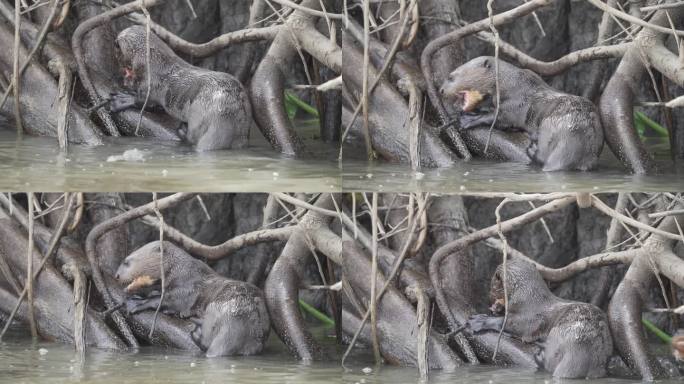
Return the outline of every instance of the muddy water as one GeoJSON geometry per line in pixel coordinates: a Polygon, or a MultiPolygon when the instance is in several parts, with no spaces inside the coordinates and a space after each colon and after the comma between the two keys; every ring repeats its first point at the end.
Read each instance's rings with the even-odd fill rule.
{"type": "MultiPolygon", "coordinates": [[[[328,331],[316,330],[315,334],[324,346],[326,353],[330,357],[328,361],[305,364],[297,362],[290,357],[276,337],[272,336],[263,356],[247,357],[227,357],[211,359],[174,350],[143,347],[136,353],[119,353],[105,350],[89,349],[84,361],[79,360],[70,345],[43,342],[33,345],[27,337],[27,329],[13,329],[0,346],[0,382],[5,383],[130,383],[257,383],[261,384],[282,383],[295,383],[299,384],[318,383],[332,384],[337,383],[385,383],[389,384],[420,383],[416,369],[385,366],[377,368],[371,365],[372,357],[364,352],[352,354],[344,370],[339,363],[343,350],[335,344],[328,331]]],[[[457,372],[430,372],[429,383],[498,383],[511,384],[547,383],[556,382],[547,374],[528,370],[482,366],[460,368],[457,372]]],[[[584,381],[592,384],[627,383],[636,381],[612,379],[584,381]]]]}
{"type": "Polygon", "coordinates": [[[307,159],[294,159],[281,156],[273,151],[259,132],[252,132],[249,149],[232,151],[224,150],[197,154],[190,146],[175,142],[152,143],[148,138],[106,138],[106,145],[94,147],[79,145],[71,145],[66,153],[60,153],[55,139],[50,138],[25,136],[19,140],[11,129],[0,129],[0,191],[133,191],[137,192],[154,191],[221,191],[244,192],[287,191],[316,192],[341,189],[341,177],[337,160],[337,149],[318,140],[309,140],[316,134],[317,122],[299,122],[298,131],[305,141],[308,150],[307,159]],[[108,161],[122,156],[126,150],[138,150],[124,160],[108,161]]]}
{"type": "Polygon", "coordinates": [[[408,166],[381,162],[368,162],[353,151],[345,150],[345,161],[337,162],[338,146],[310,139],[316,135],[317,125],[311,122],[299,122],[298,131],[305,139],[309,151],[307,159],[294,159],[281,156],[274,152],[258,132],[252,132],[249,150],[197,153],[189,146],[174,142],[153,143],[145,138],[107,138],[106,145],[95,147],[72,145],[67,153],[59,153],[54,139],[27,136],[19,140],[11,129],[0,129],[0,190],[5,191],[170,191],[188,191],[203,192],[220,191],[243,192],[288,191],[314,192],[347,190],[386,191],[474,192],[479,191],[525,191],[548,192],[562,190],[605,191],[626,190],[641,191],[684,190],[684,165],[672,165],[666,142],[650,143],[649,147],[657,159],[659,170],[657,175],[641,176],[628,174],[608,149],[604,148],[599,168],[592,172],[542,172],[539,168],[519,164],[476,161],[457,163],[451,167],[413,172],[408,166]],[[143,160],[106,161],[134,148],[143,160]]]}
{"type": "Polygon", "coordinates": [[[555,192],[564,190],[575,191],[615,191],[619,190],[660,192],[684,190],[684,163],[674,165],[670,158],[668,143],[664,141],[649,141],[648,145],[649,151],[654,154],[658,169],[657,174],[646,176],[628,174],[609,149],[604,147],[598,168],[591,172],[544,172],[538,167],[512,163],[497,163],[479,160],[454,164],[452,167],[436,169],[423,169],[415,173],[408,166],[380,162],[370,163],[361,159],[361,155],[347,150],[344,163],[342,182],[345,190],[383,191],[476,192],[498,191],[503,192],[518,191],[555,192]]]}

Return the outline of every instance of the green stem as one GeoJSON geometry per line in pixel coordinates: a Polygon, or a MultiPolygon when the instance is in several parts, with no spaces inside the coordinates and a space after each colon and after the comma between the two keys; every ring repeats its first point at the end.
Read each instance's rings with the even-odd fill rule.
{"type": "Polygon", "coordinates": [[[669,135],[668,130],[664,127],[656,122],[652,120],[647,116],[641,112],[635,110],[634,114],[636,119],[640,119],[643,123],[652,129],[661,136],[666,137],[669,135]]]}
{"type": "Polygon", "coordinates": [[[311,315],[315,318],[323,323],[328,326],[334,326],[334,321],[326,315],[307,303],[300,299],[298,300],[299,304],[302,309],[303,310],[311,315]]]}
{"type": "Polygon", "coordinates": [[[308,104],[293,94],[289,92],[285,92],[285,95],[287,99],[291,102],[295,104],[300,108],[309,114],[314,116],[318,118],[319,116],[317,109],[308,104]]]}
{"type": "Polygon", "coordinates": [[[668,335],[668,334],[661,330],[652,323],[644,318],[642,318],[642,322],[647,329],[652,332],[662,341],[667,344],[671,344],[672,337],[668,335]]]}

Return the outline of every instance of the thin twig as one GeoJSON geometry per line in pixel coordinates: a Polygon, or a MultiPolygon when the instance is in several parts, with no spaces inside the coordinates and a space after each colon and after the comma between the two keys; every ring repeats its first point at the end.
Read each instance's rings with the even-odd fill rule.
{"type": "Polygon", "coordinates": [[[193,19],[197,19],[198,16],[197,15],[194,8],[193,4],[192,4],[191,0],[186,0],[186,4],[187,4],[193,16],[193,19]]]}
{"type": "Polygon", "coordinates": [[[28,225],[27,264],[25,288],[26,288],[28,299],[27,298],[28,306],[28,319],[32,338],[34,342],[37,340],[38,336],[35,318],[33,282],[33,263],[34,241],[34,193],[28,193],[28,225]]]}
{"type": "Polygon", "coordinates": [[[430,324],[431,317],[428,313],[430,300],[428,296],[420,286],[415,287],[417,302],[417,321],[419,329],[417,340],[417,348],[416,353],[420,379],[423,382],[427,381],[429,368],[428,359],[428,348],[430,324]]]}
{"type": "MultiPolygon", "coordinates": [[[[390,48],[387,52],[383,59],[383,65],[379,71],[376,78],[375,78],[368,91],[370,96],[383,77],[385,73],[390,67],[394,57],[398,51],[402,40],[402,36],[408,22],[408,17],[402,22],[402,26],[399,32],[395,38],[390,48]]],[[[340,142],[340,149],[338,159],[342,161],[342,146],[350,130],[362,108],[363,103],[359,102],[354,110],[351,118],[342,134],[340,142]]],[[[412,7],[417,7],[417,2],[412,2],[412,7]]]]}
{"type": "MultiPolygon", "coordinates": [[[[35,54],[37,53],[41,46],[50,28],[50,22],[54,19],[56,11],[57,0],[50,0],[54,3],[47,18],[36,39],[36,42],[32,49],[29,53],[25,61],[19,70],[19,75],[24,74],[23,73],[30,63],[35,54]]],[[[7,88],[0,101],[0,110],[3,106],[6,101],[9,94],[13,88],[13,80],[7,88]]]]}
{"type": "Polygon", "coordinates": [[[499,33],[494,23],[493,4],[493,0],[488,0],[487,5],[489,21],[489,27],[494,37],[495,79],[495,112],[494,117],[489,129],[486,142],[485,144],[484,153],[487,153],[492,133],[493,130],[497,121],[500,110],[500,96],[499,73],[499,33]]]}
{"type": "Polygon", "coordinates": [[[159,240],[160,244],[159,249],[160,254],[159,259],[160,257],[159,266],[160,264],[161,287],[161,293],[159,303],[155,311],[151,328],[148,336],[151,340],[155,329],[157,318],[165,296],[166,286],[165,276],[164,259],[164,218],[160,211],[158,207],[157,193],[155,191],[153,194],[154,208],[154,212],[157,217],[159,221],[159,240]]]}
{"type": "Polygon", "coordinates": [[[374,192],[372,196],[372,249],[371,280],[370,297],[371,329],[371,338],[374,356],[376,364],[381,363],[381,356],[378,342],[377,327],[377,301],[376,292],[378,263],[378,213],[377,209],[378,203],[378,193],[374,192]]]}
{"type": "Polygon", "coordinates": [[[495,213],[497,224],[497,233],[503,244],[502,255],[503,260],[502,265],[502,281],[504,293],[504,317],[502,325],[499,331],[495,348],[493,353],[492,360],[495,361],[499,349],[502,336],[507,323],[509,310],[508,303],[507,269],[508,247],[508,243],[506,238],[502,229],[501,218],[500,212],[503,206],[511,200],[505,199],[496,207],[495,213]]]}
{"type": "MultiPolygon", "coordinates": [[[[13,71],[12,82],[15,86],[13,87],[14,105],[14,116],[16,124],[17,135],[22,136],[23,132],[20,103],[20,79],[21,75],[19,67],[19,51],[21,42],[20,39],[20,28],[21,18],[20,9],[21,5],[20,0],[15,0],[15,29],[13,53],[13,71]]],[[[32,327],[32,333],[35,331],[32,327]]],[[[7,91],[8,93],[11,83],[7,91]]]]}
{"type": "MultiPolygon", "coordinates": [[[[393,267],[386,279],[384,284],[378,295],[377,299],[379,302],[388,288],[394,280],[402,265],[404,260],[408,254],[413,235],[415,232],[418,220],[414,220],[413,225],[408,235],[404,241],[401,252],[395,260],[393,267]]],[[[343,355],[341,363],[343,367],[346,359],[354,346],[363,328],[370,316],[370,310],[367,309],[352,339],[343,355]]],[[[422,208],[424,209],[427,207],[427,203],[422,208]]],[[[422,214],[422,211],[418,213],[418,215],[422,214]]]]}
{"type": "MultiPolygon", "coordinates": [[[[599,0],[586,0],[591,4],[600,9],[610,14],[615,17],[619,18],[631,23],[662,33],[668,34],[671,32],[668,28],[653,24],[609,6],[605,4],[599,0]]],[[[680,36],[684,36],[684,31],[680,30],[676,30],[675,34],[680,36]]]]}
{"type": "MultiPolygon", "coordinates": [[[[134,135],[138,136],[139,129],[141,125],[145,109],[149,101],[151,90],[151,78],[150,37],[151,31],[150,27],[151,19],[149,12],[145,5],[145,0],[141,0],[141,9],[146,19],[145,29],[146,33],[145,39],[146,47],[146,78],[147,86],[145,99],[142,107],[141,108],[139,116],[134,135]]],[[[190,5],[191,9],[194,11],[191,4],[190,5]]]]}
{"type": "Polygon", "coordinates": [[[363,0],[363,25],[364,29],[363,54],[362,95],[361,105],[362,103],[363,124],[363,132],[368,159],[372,160],[374,156],[372,142],[370,134],[369,121],[369,98],[370,94],[369,85],[369,68],[370,64],[369,60],[370,32],[369,19],[370,21],[370,0],[363,0]]]}
{"type": "MultiPolygon", "coordinates": [[[[72,197],[65,199],[68,201],[63,212],[63,214],[57,229],[54,231],[49,243],[48,248],[35,273],[33,278],[37,279],[44,266],[47,262],[54,254],[65,230],[72,204],[73,204],[72,197]]],[[[17,301],[4,327],[0,333],[0,342],[6,333],[27,293],[27,289],[25,286],[17,301]]],[[[13,205],[11,198],[8,198],[1,194],[0,195],[0,201],[8,208],[10,217],[14,214],[12,207],[13,205]]]]}

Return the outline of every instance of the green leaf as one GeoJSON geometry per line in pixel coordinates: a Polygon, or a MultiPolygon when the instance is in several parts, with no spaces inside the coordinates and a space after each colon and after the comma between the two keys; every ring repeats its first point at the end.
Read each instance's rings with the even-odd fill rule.
{"type": "Polygon", "coordinates": [[[669,344],[671,343],[672,337],[670,336],[666,333],[658,328],[652,323],[644,318],[642,318],[642,322],[647,329],[653,333],[664,343],[669,344]]]}
{"type": "Polygon", "coordinates": [[[645,127],[651,128],[659,137],[668,137],[669,133],[667,129],[661,125],[651,119],[643,113],[638,111],[634,111],[635,125],[639,133],[643,138],[645,127]],[[639,126],[641,126],[641,130],[640,130],[639,126]]]}
{"type": "Polygon", "coordinates": [[[323,323],[327,326],[334,326],[334,321],[325,314],[317,310],[317,309],[300,299],[299,300],[300,308],[311,315],[315,318],[323,323]]]}

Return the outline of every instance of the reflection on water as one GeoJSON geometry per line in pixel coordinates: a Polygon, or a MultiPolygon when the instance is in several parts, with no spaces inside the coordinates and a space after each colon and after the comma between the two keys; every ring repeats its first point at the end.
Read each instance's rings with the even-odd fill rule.
{"type": "Polygon", "coordinates": [[[387,191],[470,192],[496,191],[503,192],[519,191],[552,192],[564,190],[573,191],[613,191],[617,190],[662,192],[684,190],[684,164],[674,165],[669,156],[668,143],[664,141],[648,143],[648,148],[654,155],[659,170],[658,174],[646,176],[628,174],[606,145],[604,147],[598,168],[591,172],[544,172],[538,167],[512,163],[498,163],[479,160],[458,163],[451,167],[438,169],[423,169],[416,173],[404,165],[381,163],[368,163],[357,153],[345,152],[342,183],[345,190],[358,191],[364,190],[387,191]]]}
{"type": "MultiPolygon", "coordinates": [[[[67,154],[60,153],[55,139],[25,136],[19,141],[14,131],[0,128],[0,191],[138,191],[222,191],[245,192],[284,191],[317,192],[340,189],[340,173],[337,158],[337,149],[318,140],[305,140],[309,159],[294,159],[283,157],[271,149],[259,132],[251,132],[250,148],[243,150],[224,150],[197,154],[190,146],[173,142],[153,143],[150,139],[138,138],[107,138],[106,145],[94,147],[71,145],[67,154]],[[107,162],[109,156],[120,156],[127,150],[135,149],[140,151],[145,161],[125,161],[107,162]]],[[[317,123],[299,123],[298,132],[305,138],[312,137],[317,128],[317,123]]]]}
{"type": "MultiPolygon", "coordinates": [[[[316,338],[321,341],[326,352],[331,357],[328,361],[305,364],[295,361],[285,350],[283,345],[273,334],[263,356],[207,358],[174,350],[144,347],[138,352],[119,353],[91,348],[86,353],[85,361],[79,363],[72,346],[53,343],[41,343],[31,345],[27,329],[13,329],[0,346],[0,383],[67,383],[71,382],[92,383],[250,383],[268,384],[277,383],[350,383],[376,383],[399,384],[420,382],[416,368],[386,366],[374,367],[367,349],[360,353],[352,354],[344,370],[339,363],[343,350],[322,330],[315,330],[316,338]],[[372,372],[364,373],[364,368],[372,368],[372,372]]],[[[556,382],[548,374],[521,369],[503,368],[482,365],[461,367],[455,372],[430,371],[429,383],[496,383],[511,384],[556,382]]],[[[584,381],[592,384],[627,383],[636,381],[607,378],[598,380],[584,381]]]]}

